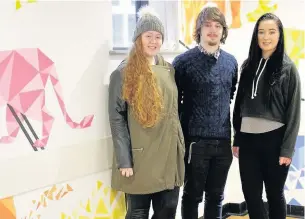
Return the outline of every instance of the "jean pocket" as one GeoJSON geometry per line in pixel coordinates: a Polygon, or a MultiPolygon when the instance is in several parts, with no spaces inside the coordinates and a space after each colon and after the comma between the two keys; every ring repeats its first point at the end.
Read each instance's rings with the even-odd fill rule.
{"type": "Polygon", "coordinates": [[[210,147],[212,146],[212,145],[206,142],[204,141],[206,140],[200,140],[194,144],[193,145],[192,150],[192,154],[201,155],[206,154],[206,150],[210,147]]]}

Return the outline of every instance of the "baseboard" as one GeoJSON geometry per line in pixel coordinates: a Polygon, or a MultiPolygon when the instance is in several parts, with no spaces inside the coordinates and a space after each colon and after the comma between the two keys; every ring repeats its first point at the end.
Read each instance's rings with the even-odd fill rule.
{"type": "MultiPolygon", "coordinates": [[[[227,218],[230,216],[243,216],[247,214],[247,207],[245,202],[241,202],[243,203],[228,203],[223,206],[223,219],[227,218]]],[[[298,218],[302,218],[304,219],[304,206],[288,205],[287,206],[287,216],[298,218]]],[[[268,204],[266,201],[265,204],[266,208],[268,208],[268,204]]],[[[203,218],[204,217],[200,218],[203,219],[203,218]]]]}
{"type": "Polygon", "coordinates": [[[226,203],[223,207],[223,219],[224,219],[232,215],[241,216],[243,216],[247,214],[247,207],[245,202],[241,202],[243,203],[226,203]]]}

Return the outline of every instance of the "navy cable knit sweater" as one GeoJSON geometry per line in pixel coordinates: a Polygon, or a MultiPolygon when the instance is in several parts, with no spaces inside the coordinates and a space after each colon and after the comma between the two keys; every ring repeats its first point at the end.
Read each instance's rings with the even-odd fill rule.
{"type": "Polygon", "coordinates": [[[179,94],[179,114],[182,127],[185,137],[197,137],[207,139],[231,139],[230,103],[234,96],[237,81],[238,65],[236,59],[230,54],[220,49],[220,55],[217,60],[215,57],[207,55],[200,51],[198,47],[195,47],[176,57],[173,62],[173,65],[176,71],[175,76],[179,94]]]}

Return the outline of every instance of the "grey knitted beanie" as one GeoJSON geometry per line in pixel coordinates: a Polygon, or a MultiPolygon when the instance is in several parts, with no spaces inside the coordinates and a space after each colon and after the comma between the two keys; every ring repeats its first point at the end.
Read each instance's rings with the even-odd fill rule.
{"type": "Polygon", "coordinates": [[[158,16],[151,7],[147,6],[145,6],[141,8],[138,13],[139,17],[139,19],[136,25],[132,41],[135,42],[138,37],[144,32],[149,31],[155,31],[159,32],[162,36],[162,41],[164,41],[164,27],[161,21],[158,17],[158,16]]]}

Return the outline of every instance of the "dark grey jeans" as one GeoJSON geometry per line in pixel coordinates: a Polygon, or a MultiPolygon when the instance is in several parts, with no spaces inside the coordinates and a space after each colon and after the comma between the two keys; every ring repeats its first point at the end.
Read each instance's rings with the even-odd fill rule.
{"type": "Polygon", "coordinates": [[[186,142],[186,153],[185,162],[186,168],[184,190],[182,198],[182,219],[198,219],[198,205],[203,199],[203,194],[205,191],[205,196],[204,219],[218,219],[222,218],[222,202],[224,198],[223,194],[229,169],[233,159],[230,140],[208,140],[188,139],[186,142]]]}
{"type": "Polygon", "coordinates": [[[125,219],[149,219],[149,210],[152,201],[152,205],[154,213],[151,219],[175,219],[176,211],[178,203],[179,195],[179,187],[176,187],[172,190],[167,190],[152,194],[136,195],[127,194],[127,213],[125,219]]]}

